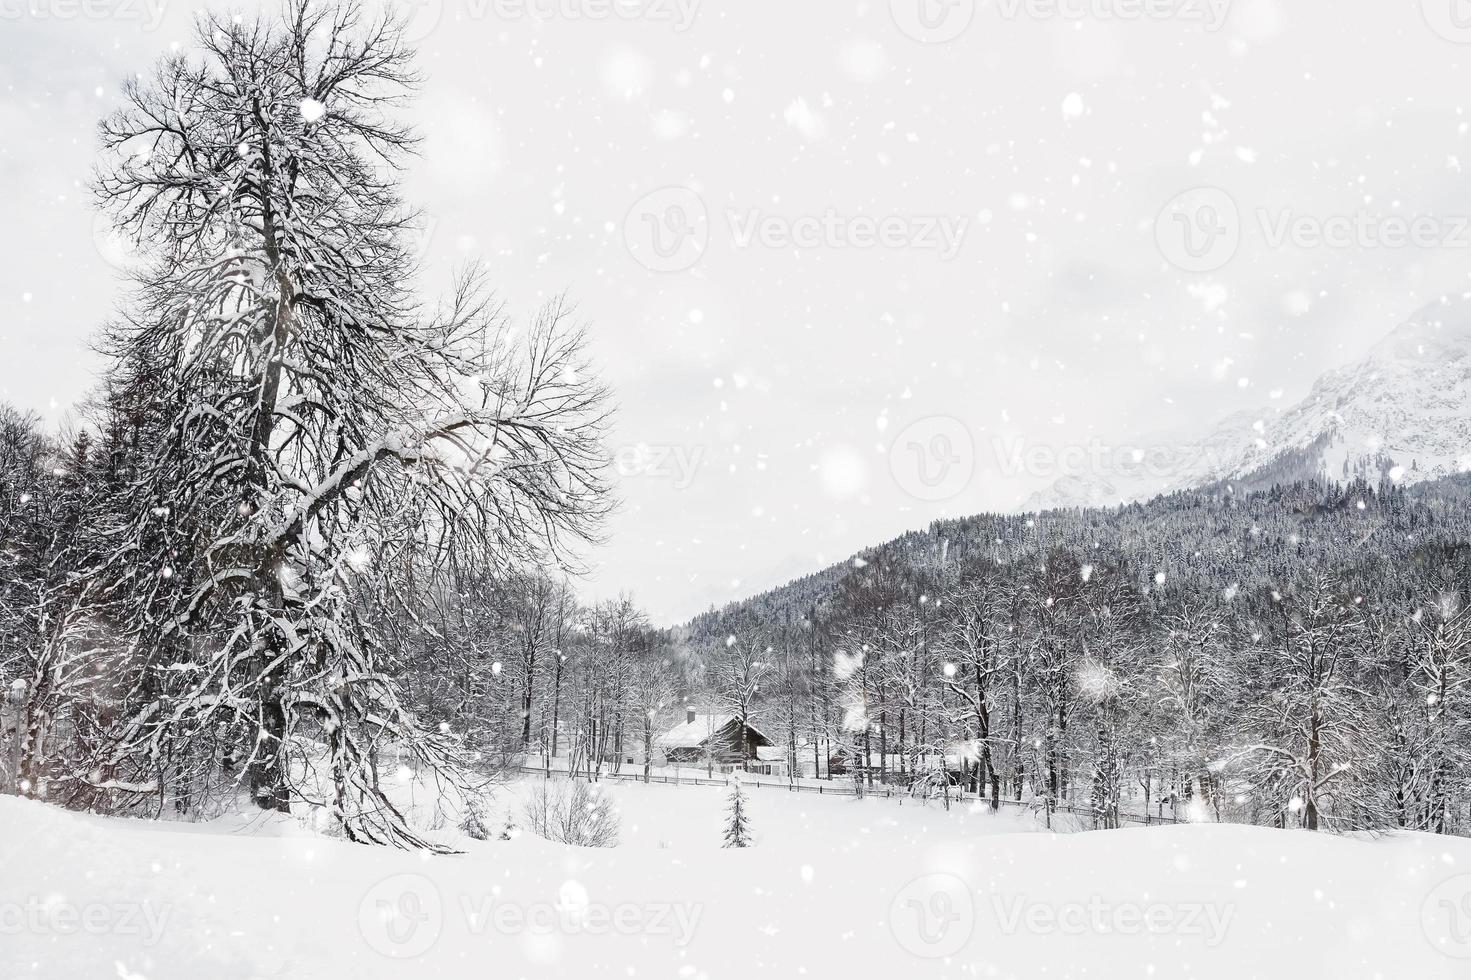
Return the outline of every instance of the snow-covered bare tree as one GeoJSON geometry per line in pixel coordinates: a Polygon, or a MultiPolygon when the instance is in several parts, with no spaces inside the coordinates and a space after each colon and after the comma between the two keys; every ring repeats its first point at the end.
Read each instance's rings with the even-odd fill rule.
{"type": "MultiPolygon", "coordinates": [[[[1141,711],[1155,716],[1157,725],[1154,735],[1157,759],[1177,771],[1192,785],[1191,793],[1205,805],[1219,809],[1219,794],[1212,768],[1221,747],[1225,745],[1236,702],[1236,683],[1229,652],[1228,624],[1220,609],[1205,601],[1181,601],[1178,610],[1163,617],[1155,632],[1159,659],[1152,688],[1152,712],[1141,704],[1141,711]]],[[[1144,778],[1151,781],[1154,774],[1145,772],[1144,778]]]]}
{"type": "Polygon", "coordinates": [[[35,653],[41,637],[37,602],[44,595],[42,550],[49,508],[44,502],[46,447],[37,417],[0,403],[0,791],[19,794],[30,792],[31,786],[22,773],[27,764],[32,729],[30,684],[35,670],[35,653]]]}
{"type": "Polygon", "coordinates": [[[1082,593],[1095,572],[1093,566],[1079,562],[1073,555],[1053,552],[1033,575],[1027,593],[1028,642],[1026,674],[1031,678],[1039,715],[1041,763],[1043,771],[1041,787],[1046,811],[1049,815],[1070,791],[1069,737],[1074,705],[1080,692],[1075,677],[1084,662],[1082,625],[1088,612],[1082,593]]]}
{"type": "Polygon", "coordinates": [[[1316,830],[1334,817],[1334,805],[1343,812],[1354,804],[1354,785],[1365,776],[1362,765],[1369,753],[1371,738],[1365,716],[1368,697],[1354,682],[1364,628],[1356,599],[1325,573],[1308,574],[1291,587],[1272,591],[1273,612],[1263,632],[1267,669],[1262,684],[1256,687],[1247,714],[1251,743],[1242,750],[1254,762],[1257,787],[1271,796],[1283,821],[1295,813],[1305,829],[1316,830]]]}
{"type": "Polygon", "coordinates": [[[1074,726],[1082,749],[1091,759],[1091,803],[1095,827],[1118,828],[1126,769],[1136,755],[1132,747],[1137,745],[1138,721],[1146,715],[1141,709],[1146,696],[1140,684],[1144,630],[1138,590],[1116,570],[1095,568],[1087,579],[1083,594],[1082,659],[1074,674],[1079,725],[1074,726]]]}
{"type": "MultiPolygon", "coordinates": [[[[709,651],[709,669],[713,694],[718,705],[734,716],[740,727],[742,742],[747,741],[747,733],[752,726],[762,689],[767,680],[775,676],[775,651],[766,631],[755,624],[742,624],[709,651]]],[[[754,746],[742,744],[743,768],[747,768],[744,759],[755,756],[754,746]]]]}
{"type": "Polygon", "coordinates": [[[412,291],[415,269],[408,236],[414,219],[397,194],[397,170],[416,140],[392,115],[416,81],[400,26],[358,4],[291,0],[281,18],[202,16],[195,51],[178,53],[124,88],[124,104],[101,127],[107,157],[96,180],[98,197],[145,257],[134,300],[106,338],[118,388],[149,392],[161,441],[130,487],[137,506],[115,538],[110,575],[147,562],[164,600],[126,625],[147,664],[140,678],[149,695],[120,731],[115,754],[148,771],[175,744],[221,728],[239,732],[250,794],[262,808],[286,811],[294,798],[321,798],[353,841],[424,845],[379,785],[368,760],[381,748],[435,769],[455,763],[455,739],[415,717],[401,701],[369,610],[399,601],[389,582],[409,563],[433,572],[455,561],[498,567],[559,554],[564,539],[590,536],[606,506],[602,467],[603,397],[564,304],[554,303],[514,330],[473,274],[460,279],[446,303],[427,308],[412,291]],[[183,568],[165,564],[142,546],[163,524],[191,527],[202,541],[183,568]],[[300,773],[314,759],[326,769],[321,794],[300,773]]]}
{"type": "Polygon", "coordinates": [[[1454,791],[1464,788],[1471,765],[1471,663],[1471,613],[1458,594],[1447,592],[1413,615],[1411,632],[1414,655],[1411,687],[1418,695],[1415,706],[1424,738],[1413,757],[1424,777],[1420,803],[1420,818],[1406,823],[1433,832],[1446,833],[1454,791]]]}
{"type": "Polygon", "coordinates": [[[943,672],[947,688],[958,701],[957,721],[966,726],[974,740],[973,759],[975,788],[981,793],[989,789],[992,809],[999,808],[1000,778],[993,759],[993,713],[996,707],[994,688],[1003,669],[1001,647],[1005,633],[1008,608],[1014,603],[1015,591],[994,568],[984,565],[963,571],[958,582],[941,598],[940,648],[948,659],[943,672]]]}
{"type": "Polygon", "coordinates": [[[510,631],[510,663],[514,664],[513,678],[520,726],[518,734],[521,751],[529,749],[532,733],[532,712],[539,670],[543,668],[556,643],[561,585],[549,575],[538,573],[513,576],[506,584],[506,618],[510,631]]]}
{"type": "Polygon", "coordinates": [[[637,742],[643,778],[647,783],[659,755],[655,742],[658,720],[675,701],[682,685],[683,671],[675,659],[667,635],[643,627],[634,648],[635,668],[631,677],[629,695],[629,737],[637,742]]]}

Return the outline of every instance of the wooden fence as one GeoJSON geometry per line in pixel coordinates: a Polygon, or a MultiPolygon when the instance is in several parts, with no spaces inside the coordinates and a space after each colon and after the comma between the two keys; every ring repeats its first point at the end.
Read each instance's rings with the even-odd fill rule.
{"type": "MultiPolygon", "coordinates": [[[[749,788],[833,796],[853,797],[857,796],[944,803],[938,795],[925,797],[912,793],[909,788],[884,785],[863,788],[861,794],[852,784],[834,783],[829,785],[744,778],[742,784],[749,788]]],[[[729,786],[730,776],[709,777],[651,774],[646,779],[641,772],[608,772],[597,774],[597,779],[630,782],[644,782],[673,785],[729,786]]],[[[1147,825],[1170,825],[1184,822],[1170,816],[1122,812],[1118,816],[1120,822],[1147,825]]],[[[1077,816],[1092,822],[1095,816],[1093,808],[1058,803],[1052,812],[1077,816]]],[[[950,797],[952,804],[980,803],[988,806],[991,802],[987,797],[955,788],[950,797]]],[[[998,803],[1004,807],[1015,808],[1042,815],[1042,804],[1001,798],[998,803]]],[[[526,765],[521,765],[520,771],[549,778],[553,775],[568,776],[568,770],[526,765]]]]}

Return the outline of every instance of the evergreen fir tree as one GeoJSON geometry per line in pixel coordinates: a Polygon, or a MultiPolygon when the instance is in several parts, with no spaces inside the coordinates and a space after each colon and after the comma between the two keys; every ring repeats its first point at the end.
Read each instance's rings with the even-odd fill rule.
{"type": "Polygon", "coordinates": [[[482,806],[478,800],[471,799],[467,803],[466,809],[460,824],[460,830],[469,838],[479,841],[484,841],[490,839],[490,832],[485,824],[482,806]]]}
{"type": "Polygon", "coordinates": [[[744,848],[752,846],[751,828],[747,808],[747,801],[741,780],[737,777],[733,779],[727,805],[728,818],[722,845],[727,848],[744,848]]]}

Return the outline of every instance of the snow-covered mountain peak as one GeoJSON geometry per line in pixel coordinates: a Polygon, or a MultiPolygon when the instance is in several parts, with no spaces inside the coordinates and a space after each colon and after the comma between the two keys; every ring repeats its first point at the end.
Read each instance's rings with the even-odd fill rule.
{"type": "Polygon", "coordinates": [[[1393,330],[1356,363],[1323,373],[1302,401],[1282,411],[1245,411],[1232,414],[1198,442],[1169,449],[1180,464],[1150,480],[1111,483],[1074,475],[1051,490],[1034,495],[1028,503],[1046,506],[1102,506],[1170,492],[1224,483],[1241,492],[1304,479],[1388,479],[1407,484],[1471,470],[1471,296],[1448,297],[1421,309],[1393,330]],[[1082,500],[1090,487],[1101,486],[1110,492],[1082,500]]]}
{"type": "Polygon", "coordinates": [[[1364,363],[1371,364],[1409,361],[1433,366],[1436,362],[1449,363],[1471,355],[1471,294],[1459,297],[1447,297],[1418,311],[1371,349],[1364,363]]]}

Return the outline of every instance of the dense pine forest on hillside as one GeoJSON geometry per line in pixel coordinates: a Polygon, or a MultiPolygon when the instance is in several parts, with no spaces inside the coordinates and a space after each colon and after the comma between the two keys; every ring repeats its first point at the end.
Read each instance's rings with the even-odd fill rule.
{"type": "Polygon", "coordinates": [[[768,715],[790,745],[829,744],[867,761],[862,779],[940,780],[930,768],[963,769],[969,782],[998,799],[1083,803],[1103,826],[1116,825],[1121,809],[1168,805],[1172,812],[1282,826],[1361,828],[1394,826],[1464,833],[1468,826],[1467,751],[1471,746],[1471,635],[1467,629],[1469,479],[1460,477],[1414,487],[1298,484],[1253,494],[1183,493],[1117,509],[965,518],[909,534],[823,572],[693,621],[695,645],[717,651],[724,636],[773,651],[755,713],[768,715]]]}

